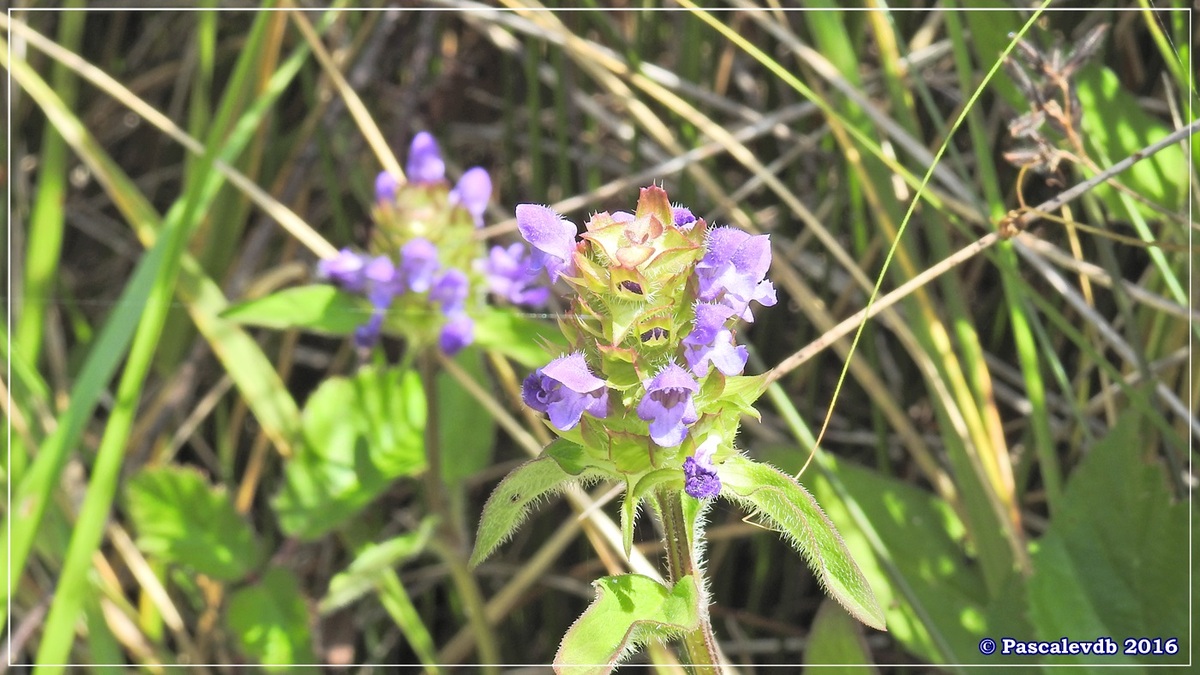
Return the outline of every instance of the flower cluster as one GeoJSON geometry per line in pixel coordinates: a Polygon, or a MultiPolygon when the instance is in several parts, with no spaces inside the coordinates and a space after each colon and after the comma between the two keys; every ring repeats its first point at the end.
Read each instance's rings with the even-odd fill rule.
{"type": "Polygon", "coordinates": [[[347,248],[318,264],[318,275],[345,291],[365,297],[370,305],[370,318],[355,330],[354,343],[364,352],[375,345],[386,325],[420,343],[436,341],[441,350],[451,356],[473,342],[475,324],[470,311],[481,302],[484,289],[514,304],[533,306],[546,302],[549,290],[537,285],[536,275],[529,270],[527,249],[521,243],[495,247],[485,257],[473,231],[480,227],[493,189],[488,171],[477,166],[466,171],[451,190],[445,179],[445,163],[433,136],[423,131],[413,138],[406,165],[407,183],[385,170],[375,180],[374,229],[369,253],[359,253],[347,248]],[[402,315],[405,321],[387,322],[389,315],[402,315]]]}
{"type": "Polygon", "coordinates": [[[749,411],[759,379],[742,376],[749,352],[735,340],[734,325],[738,320],[753,321],[751,302],[767,306],[776,304],[775,288],[765,277],[772,259],[767,235],[754,236],[733,227],[710,228],[685,207],[672,206],[661,187],[644,187],[635,212],[596,213],[583,231],[547,207],[525,203],[516,207],[518,230],[533,249],[528,269],[545,272],[551,282],[562,280],[572,289],[571,310],[559,321],[574,350],[533,372],[524,383],[523,398],[528,407],[546,414],[553,429],[632,480],[653,470],[675,467],[685,491],[695,498],[714,498],[722,489],[715,466],[733,452],[731,443],[742,412],[749,411]]]}

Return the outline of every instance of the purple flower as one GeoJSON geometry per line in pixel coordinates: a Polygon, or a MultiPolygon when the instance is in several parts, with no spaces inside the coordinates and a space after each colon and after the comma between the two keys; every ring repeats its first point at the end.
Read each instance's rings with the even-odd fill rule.
{"type": "Polygon", "coordinates": [[[547,207],[533,204],[521,204],[516,207],[517,224],[522,237],[533,246],[531,266],[534,270],[545,268],[552,283],[562,274],[574,274],[573,255],[576,249],[576,226],[547,207]]]}
{"type": "Polygon", "coordinates": [[[356,328],[354,334],[354,342],[357,347],[362,350],[370,349],[378,340],[380,335],[383,318],[383,313],[377,310],[372,315],[368,322],[356,328]]]}
{"type": "Polygon", "coordinates": [[[437,250],[434,244],[424,238],[417,238],[409,241],[401,248],[401,258],[400,275],[406,288],[414,292],[422,292],[430,290],[433,280],[433,276],[438,267],[437,250]]]}
{"type": "Polygon", "coordinates": [[[735,345],[731,331],[725,327],[725,322],[732,316],[734,310],[724,305],[705,303],[697,303],[695,309],[695,318],[693,330],[682,340],[685,358],[689,366],[697,376],[704,377],[709,372],[709,364],[715,365],[725,376],[739,375],[743,371],[748,358],[748,352],[745,346],[735,345]]]}
{"type": "Polygon", "coordinates": [[[398,188],[398,180],[389,172],[385,171],[378,174],[375,183],[376,202],[392,204],[395,200],[396,193],[398,188]]]}
{"type": "Polygon", "coordinates": [[[361,292],[367,283],[364,274],[365,256],[355,253],[347,248],[343,248],[333,257],[320,260],[317,266],[317,271],[319,276],[350,292],[361,292]]]}
{"type": "Polygon", "coordinates": [[[636,216],[631,213],[623,211],[616,211],[611,214],[612,221],[616,223],[628,223],[636,220],[636,216]]]}
{"type": "Polygon", "coordinates": [[[439,303],[444,314],[449,315],[460,312],[468,295],[469,287],[469,281],[467,275],[458,269],[451,268],[446,271],[433,285],[430,291],[430,300],[439,303]]]}
{"type": "Polygon", "coordinates": [[[680,206],[678,207],[672,207],[672,212],[674,224],[677,228],[686,231],[691,229],[697,219],[688,208],[680,206]]]}
{"type": "Polygon", "coordinates": [[[518,242],[505,247],[497,245],[492,247],[486,260],[482,261],[481,267],[486,275],[490,290],[494,294],[500,296],[517,305],[536,306],[543,305],[549,298],[549,289],[543,286],[530,287],[537,281],[538,272],[530,267],[528,248],[524,245],[518,242]]]}
{"type": "Polygon", "coordinates": [[[483,216],[492,193],[492,183],[488,172],[480,167],[474,167],[463,174],[456,186],[449,194],[449,202],[453,205],[460,205],[473,216],[476,227],[483,227],[483,216]]]}
{"type": "Polygon", "coordinates": [[[721,439],[715,435],[710,435],[706,441],[697,448],[693,456],[689,456],[684,460],[683,469],[685,480],[685,492],[696,499],[705,499],[714,498],[719,495],[721,488],[721,481],[715,470],[713,455],[721,439]]]}
{"type": "Polygon", "coordinates": [[[598,419],[607,416],[608,393],[606,382],[591,373],[581,351],[557,359],[531,374],[523,383],[522,399],[529,407],[539,412],[548,414],[553,425],[564,432],[577,426],[585,410],[598,419]]]}
{"type": "Polygon", "coordinates": [[[650,422],[649,427],[651,438],[661,447],[672,447],[680,444],[687,435],[687,426],[697,421],[698,417],[692,397],[699,387],[693,377],[683,368],[672,361],[645,385],[646,392],[637,408],[637,414],[640,419],[650,422]]]}
{"type": "Polygon", "coordinates": [[[367,261],[363,270],[363,275],[367,281],[365,291],[372,305],[379,309],[386,309],[391,303],[395,295],[402,291],[396,269],[392,261],[385,256],[378,256],[367,261]]]}
{"type": "Polygon", "coordinates": [[[444,353],[451,357],[473,342],[474,334],[474,322],[465,312],[455,312],[449,316],[447,321],[442,328],[439,338],[439,346],[444,353]]]}
{"type": "Polygon", "coordinates": [[[764,278],[771,262],[771,253],[768,235],[753,236],[734,227],[721,227],[708,232],[707,252],[695,268],[699,284],[699,299],[708,302],[718,302],[732,308],[735,314],[748,321],[754,321],[748,305],[754,299],[766,307],[776,304],[775,288],[764,278]]]}
{"type": "Polygon", "coordinates": [[[408,157],[406,169],[408,176],[408,180],[414,184],[430,184],[442,182],[445,174],[445,165],[436,142],[432,135],[427,132],[419,132],[412,140],[408,157]]]}

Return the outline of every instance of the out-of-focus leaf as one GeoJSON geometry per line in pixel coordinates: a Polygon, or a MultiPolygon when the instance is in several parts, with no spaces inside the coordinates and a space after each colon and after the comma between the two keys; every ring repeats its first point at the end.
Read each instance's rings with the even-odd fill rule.
{"type": "Polygon", "coordinates": [[[354,515],[380,494],[397,478],[418,474],[425,468],[424,433],[426,409],[423,389],[415,372],[392,369],[364,368],[352,378],[333,378],[325,381],[309,399],[303,413],[304,445],[289,462],[285,470],[285,486],[272,502],[285,533],[305,539],[319,537],[354,515]]]}
{"type": "Polygon", "coordinates": [[[771,466],[758,463],[741,456],[734,456],[716,468],[724,487],[721,494],[753,508],[784,535],[785,539],[802,554],[825,590],[855,617],[864,623],[880,630],[886,630],[885,617],[869,585],[834,526],[810,494],[792,478],[771,466]]]}
{"type": "Polygon", "coordinates": [[[268,666],[269,672],[286,672],[295,664],[309,664],[317,662],[311,644],[308,614],[298,581],[290,571],[282,568],[270,568],[258,583],[240,589],[231,594],[226,613],[226,624],[230,632],[234,634],[245,654],[268,666]]]}
{"type": "Polygon", "coordinates": [[[473,568],[485,559],[518,528],[527,516],[531,506],[544,497],[560,490],[570,481],[589,479],[591,471],[584,469],[577,475],[564,470],[556,459],[550,455],[550,449],[557,446],[574,445],[560,439],[551,445],[543,455],[516,468],[498,484],[485,505],[481,516],[470,564],[473,568]]]}
{"type": "Polygon", "coordinates": [[[241,324],[278,329],[298,328],[316,332],[337,335],[346,335],[352,333],[356,327],[366,322],[371,310],[365,300],[343,292],[330,285],[311,285],[282,290],[260,298],[236,304],[221,313],[222,318],[241,324]]]}
{"type": "Polygon", "coordinates": [[[819,608],[810,630],[804,657],[805,666],[818,666],[805,668],[803,673],[812,673],[850,675],[868,675],[879,671],[870,664],[873,660],[864,638],[861,625],[830,599],[825,599],[819,608]]]}
{"type": "Polygon", "coordinates": [[[217,579],[228,581],[240,579],[261,561],[261,550],[253,532],[236,510],[224,491],[214,488],[198,471],[182,468],[152,468],[143,470],[129,482],[126,493],[126,503],[137,534],[137,543],[140,549],[168,561],[185,565],[196,571],[217,579]]]}
{"type": "Polygon", "coordinates": [[[332,612],[353,602],[377,586],[384,575],[397,565],[422,553],[436,525],[434,517],[426,517],[416,531],[395,537],[384,542],[369,544],[361,549],[349,567],[332,578],[327,592],[318,607],[323,614],[332,612]]]}
{"type": "Polygon", "coordinates": [[[698,625],[699,617],[698,607],[699,595],[693,577],[685,576],[669,589],[651,578],[635,574],[601,577],[592,584],[596,589],[596,599],[566,633],[554,661],[555,671],[581,675],[609,673],[622,657],[631,654],[634,648],[648,640],[656,640],[690,631],[698,625]]]}
{"type": "MultiPolygon", "coordinates": [[[[449,485],[455,485],[491,464],[495,435],[495,423],[490,413],[447,372],[439,372],[436,377],[437,385],[439,444],[442,459],[441,470],[443,480],[449,485]]],[[[477,382],[486,382],[487,375],[480,351],[475,348],[468,348],[456,355],[455,362],[477,382]]]]}
{"type": "Polygon", "coordinates": [[[553,323],[535,320],[519,314],[515,310],[488,307],[479,315],[475,317],[475,344],[501,353],[530,368],[537,368],[545,365],[553,358],[566,351],[568,347],[561,331],[553,323]]]}
{"type": "MultiPolygon", "coordinates": [[[[1131,407],[1119,418],[1116,427],[1083,458],[1067,485],[1062,506],[1033,553],[1034,573],[1028,584],[1030,615],[1040,640],[1056,640],[1065,635],[1091,639],[1098,636],[1146,638],[1179,637],[1178,654],[1149,655],[1137,659],[1146,664],[1186,663],[1193,650],[1188,633],[1189,605],[1188,505],[1172,501],[1162,467],[1146,461],[1139,433],[1141,413],[1131,407]]],[[[1120,653],[1114,656],[1043,657],[1046,663],[1083,663],[1108,664],[1133,661],[1120,653]]]]}

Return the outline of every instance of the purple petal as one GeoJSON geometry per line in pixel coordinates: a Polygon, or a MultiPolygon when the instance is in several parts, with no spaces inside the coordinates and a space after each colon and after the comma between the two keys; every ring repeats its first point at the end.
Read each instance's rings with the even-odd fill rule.
{"type": "Polygon", "coordinates": [[[451,315],[441,331],[439,338],[439,345],[442,351],[449,356],[454,355],[473,342],[474,336],[474,322],[467,314],[460,312],[451,315]]]}
{"type": "Polygon", "coordinates": [[[433,281],[433,276],[438,267],[437,252],[436,246],[426,239],[416,238],[406,243],[401,250],[401,263],[400,272],[406,288],[414,292],[424,292],[429,290],[433,281]]]}
{"type": "Polygon", "coordinates": [[[320,260],[317,266],[317,271],[319,276],[350,292],[361,292],[365,286],[366,279],[364,275],[365,256],[355,253],[348,248],[344,248],[333,257],[320,260]]]}
{"type": "Polygon", "coordinates": [[[385,309],[391,304],[393,297],[402,290],[393,261],[385,256],[378,256],[369,260],[364,267],[363,274],[366,281],[366,295],[373,305],[381,309],[385,309]]]}
{"type": "Polygon", "coordinates": [[[549,299],[549,289],[542,286],[537,286],[538,272],[530,269],[528,248],[523,244],[518,242],[506,247],[497,245],[492,247],[486,260],[482,261],[481,266],[487,278],[490,292],[506,299],[513,304],[535,307],[543,304],[549,299]]]}
{"type": "Polygon", "coordinates": [[[578,393],[590,393],[605,387],[606,381],[596,377],[591,372],[582,353],[576,352],[552,361],[542,369],[545,375],[561,383],[569,389],[578,393]]]}
{"type": "Polygon", "coordinates": [[[721,481],[715,471],[704,467],[693,457],[689,456],[684,460],[683,469],[685,480],[685,493],[697,499],[710,499],[719,496],[721,489],[721,481]]]}
{"type": "Polygon", "coordinates": [[[395,200],[396,194],[398,187],[398,180],[389,172],[385,171],[378,174],[375,183],[376,202],[392,204],[395,200]]]}
{"type": "Polygon", "coordinates": [[[687,426],[697,421],[698,417],[692,397],[699,387],[693,377],[683,368],[672,362],[665,367],[646,384],[646,392],[637,408],[638,418],[650,422],[649,427],[651,437],[659,446],[668,447],[679,445],[687,435],[687,426]]]}
{"type": "Polygon", "coordinates": [[[522,398],[525,404],[535,411],[543,413],[547,411],[554,388],[562,385],[546,377],[540,368],[529,375],[524,381],[522,387],[522,398]]]}
{"type": "Polygon", "coordinates": [[[420,132],[413,138],[409,153],[406,169],[409,181],[415,184],[429,184],[443,181],[445,173],[445,165],[436,142],[432,135],[427,132],[420,132]]]}
{"type": "Polygon", "coordinates": [[[576,246],[575,238],[577,234],[576,226],[547,207],[533,204],[521,204],[516,207],[518,228],[523,238],[533,246],[534,252],[531,263],[534,269],[546,268],[552,283],[563,273],[573,273],[573,257],[576,246]]]}
{"type": "Polygon", "coordinates": [[[360,349],[369,349],[378,341],[381,331],[383,316],[381,312],[374,312],[367,323],[355,329],[354,336],[354,343],[360,349]]]}
{"type": "Polygon", "coordinates": [[[674,225],[678,228],[685,231],[689,230],[694,225],[696,218],[688,208],[680,206],[681,207],[673,207],[672,210],[674,225]]]}
{"type": "Polygon", "coordinates": [[[449,196],[450,203],[463,206],[474,218],[476,227],[481,227],[483,223],[483,216],[492,194],[492,183],[488,172],[480,167],[474,167],[463,174],[455,188],[451,192],[449,196]]]}
{"type": "Polygon", "coordinates": [[[523,385],[522,397],[526,404],[535,410],[547,413],[553,425],[563,431],[568,431],[578,424],[585,411],[600,419],[607,415],[608,392],[605,381],[593,376],[588,369],[582,353],[575,353],[555,360],[526,379],[523,385]]]}

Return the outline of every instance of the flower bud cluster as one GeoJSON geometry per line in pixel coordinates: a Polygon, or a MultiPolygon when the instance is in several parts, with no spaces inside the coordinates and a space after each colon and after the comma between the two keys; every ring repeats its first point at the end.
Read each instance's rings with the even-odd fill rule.
{"type": "Polygon", "coordinates": [[[536,306],[547,301],[549,290],[537,285],[537,274],[529,269],[529,254],[524,245],[496,246],[486,256],[474,232],[483,225],[483,217],[493,189],[488,171],[477,166],[466,171],[451,190],[445,179],[445,164],[434,137],[425,131],[414,136],[406,164],[407,183],[386,171],[379,174],[375,182],[374,226],[368,253],[360,253],[347,248],[318,264],[318,275],[345,291],[365,297],[370,303],[370,318],[355,330],[354,343],[364,352],[376,344],[385,327],[400,333],[417,344],[436,342],[444,353],[452,355],[474,342],[474,322],[470,314],[488,291],[514,304],[536,306]]]}
{"type": "Polygon", "coordinates": [[[742,376],[749,353],[735,341],[734,325],[738,320],[753,321],[751,302],[768,306],[776,303],[774,287],[765,277],[772,258],[767,235],[753,236],[734,227],[710,228],[684,207],[672,207],[664,190],[655,186],[642,189],[636,212],[598,213],[591,218],[580,236],[575,225],[544,206],[521,204],[516,209],[519,232],[533,248],[531,263],[536,270],[545,269],[551,281],[561,280],[571,288],[571,307],[559,322],[574,351],[533,372],[523,384],[523,400],[533,409],[546,414],[556,433],[583,446],[595,461],[630,481],[658,469],[675,468],[686,492],[696,498],[713,498],[721,491],[714,465],[730,454],[741,413],[749,411],[761,379],[742,376]]]}

